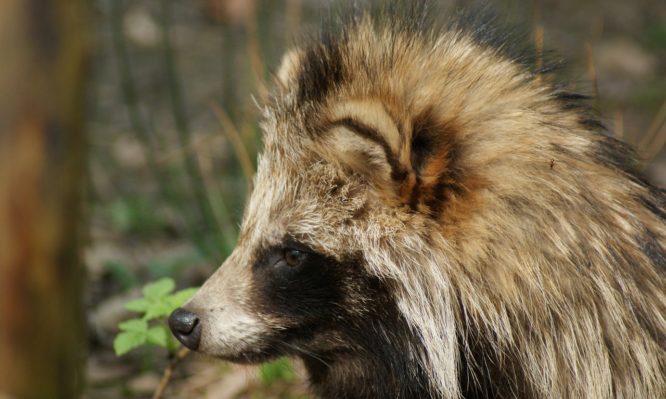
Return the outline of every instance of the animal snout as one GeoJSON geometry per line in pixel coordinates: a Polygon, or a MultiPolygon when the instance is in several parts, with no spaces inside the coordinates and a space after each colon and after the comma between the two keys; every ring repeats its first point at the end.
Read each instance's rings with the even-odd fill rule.
{"type": "Polygon", "coordinates": [[[198,349],[201,337],[201,325],[199,317],[194,313],[182,308],[174,310],[170,316],[168,322],[170,328],[175,337],[186,347],[192,350],[196,350],[198,349]]]}

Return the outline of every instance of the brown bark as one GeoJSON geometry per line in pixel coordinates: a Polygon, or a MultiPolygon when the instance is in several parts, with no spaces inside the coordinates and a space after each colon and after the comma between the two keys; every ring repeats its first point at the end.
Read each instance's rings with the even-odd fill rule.
{"type": "Polygon", "coordinates": [[[89,37],[85,31],[85,0],[1,0],[0,5],[0,130],[0,397],[33,398],[74,398],[80,395],[83,379],[82,368],[85,340],[81,299],[82,273],[78,248],[80,234],[81,186],[83,166],[83,88],[86,75],[86,56],[89,37]]]}

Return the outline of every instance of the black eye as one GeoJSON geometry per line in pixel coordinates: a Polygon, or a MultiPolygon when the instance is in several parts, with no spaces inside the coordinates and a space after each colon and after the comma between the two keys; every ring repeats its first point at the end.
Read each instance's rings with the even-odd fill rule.
{"type": "Polygon", "coordinates": [[[306,255],[304,252],[294,249],[284,249],[284,258],[287,264],[292,267],[295,267],[301,264],[304,259],[305,259],[306,255]]]}

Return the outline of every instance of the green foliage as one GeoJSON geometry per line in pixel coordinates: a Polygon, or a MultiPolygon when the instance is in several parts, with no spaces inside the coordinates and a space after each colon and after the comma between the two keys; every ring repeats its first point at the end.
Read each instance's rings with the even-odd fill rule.
{"type": "Polygon", "coordinates": [[[148,234],[153,233],[158,230],[160,223],[158,216],[155,211],[155,206],[142,197],[129,197],[117,200],[108,205],[107,212],[108,216],[113,224],[123,233],[139,233],[148,234]]]}
{"type": "Polygon", "coordinates": [[[280,358],[278,360],[261,365],[259,371],[260,379],[264,385],[269,385],[278,381],[291,382],[295,379],[295,374],[291,362],[286,358],[280,358]]]}
{"type": "Polygon", "coordinates": [[[190,288],[172,293],[176,286],[172,278],[163,278],[155,282],[147,284],[142,290],[143,297],[130,301],[124,307],[131,311],[144,314],[141,318],[130,319],[119,324],[120,333],[116,337],[114,341],[114,348],[116,355],[120,356],[136,348],[146,345],[155,345],[164,347],[171,351],[175,350],[176,344],[171,335],[166,324],[166,319],[171,312],[182,305],[186,301],[196,292],[197,288],[190,288]]]}
{"type": "Polygon", "coordinates": [[[111,260],[104,263],[104,269],[109,273],[113,280],[121,286],[124,291],[137,285],[138,285],[138,280],[134,273],[131,272],[130,268],[126,265],[117,261],[111,260]]]}
{"type": "Polygon", "coordinates": [[[664,98],[664,93],[666,90],[666,81],[658,77],[651,79],[647,79],[641,84],[636,87],[632,94],[632,101],[638,104],[647,111],[656,113],[661,105],[663,104],[664,98]]]}
{"type": "Polygon", "coordinates": [[[195,248],[184,253],[165,257],[154,258],[147,262],[146,267],[150,279],[157,279],[171,276],[175,276],[182,272],[185,268],[191,265],[200,263],[206,259],[203,253],[195,248]]]}
{"type": "Polygon", "coordinates": [[[644,31],[643,36],[643,40],[647,46],[650,50],[658,52],[662,52],[666,51],[666,24],[660,23],[662,24],[653,24],[648,26],[644,31]]]}

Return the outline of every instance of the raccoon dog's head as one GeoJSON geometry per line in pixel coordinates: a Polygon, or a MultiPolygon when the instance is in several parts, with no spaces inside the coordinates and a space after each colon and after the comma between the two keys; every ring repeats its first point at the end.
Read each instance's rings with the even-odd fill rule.
{"type": "MultiPolygon", "coordinates": [[[[507,193],[502,176],[513,173],[524,162],[526,171],[534,170],[531,162],[547,168],[549,159],[536,159],[531,152],[539,139],[534,134],[546,114],[552,123],[575,123],[577,116],[557,113],[549,90],[521,66],[457,29],[435,34],[391,19],[378,24],[365,16],[331,38],[327,36],[287,53],[277,74],[276,87],[263,117],[264,146],[236,249],[194,297],[171,317],[172,330],[187,347],[238,362],[260,362],[282,354],[328,358],[348,352],[378,354],[398,346],[426,367],[440,385],[454,384],[457,366],[455,293],[449,278],[452,263],[472,253],[490,256],[485,247],[459,246],[465,239],[502,239],[491,229],[495,219],[481,215],[486,189],[491,182],[499,196],[507,193]],[[423,342],[437,351],[423,352],[423,342]]],[[[531,177],[520,172],[514,182],[532,187],[531,177]]],[[[454,385],[441,388],[455,393],[454,385]]],[[[470,262],[469,273],[478,273],[470,262]]]]}
{"type": "Polygon", "coordinates": [[[406,259],[425,244],[421,232],[426,218],[442,206],[435,197],[447,194],[440,175],[449,168],[451,144],[446,137],[429,136],[429,129],[444,121],[433,119],[434,110],[424,100],[432,94],[416,86],[423,76],[402,76],[411,65],[401,65],[419,52],[424,50],[392,30],[378,30],[368,19],[333,40],[325,39],[287,53],[277,73],[277,86],[263,118],[264,143],[252,194],[247,204],[237,248],[190,302],[172,316],[173,333],[189,348],[233,361],[257,363],[282,354],[318,354],[359,349],[359,336],[375,334],[382,323],[396,323],[396,304],[388,287],[401,277],[387,265],[395,253],[406,259]],[[444,158],[427,162],[431,151],[447,152],[444,158]],[[413,137],[414,128],[425,132],[420,138],[413,137]]]}

